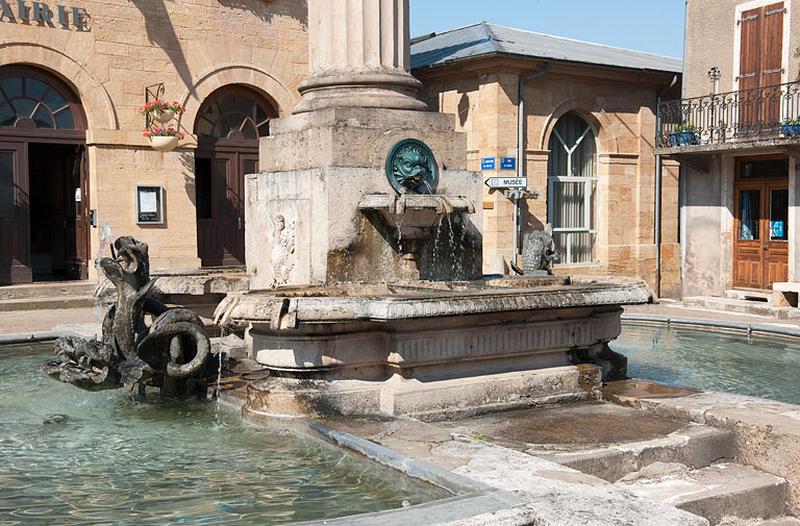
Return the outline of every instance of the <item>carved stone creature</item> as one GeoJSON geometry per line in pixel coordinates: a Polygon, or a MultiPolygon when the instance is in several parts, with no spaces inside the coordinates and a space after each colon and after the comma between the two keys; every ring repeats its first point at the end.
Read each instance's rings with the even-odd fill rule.
{"type": "Polygon", "coordinates": [[[149,258],[147,245],[130,237],[119,237],[111,248],[112,256],[100,259],[99,266],[117,291],[117,302],[108,311],[102,325],[102,341],[71,337],[63,337],[57,340],[54,351],[58,359],[43,365],[43,371],[55,378],[88,390],[98,390],[138,386],[142,394],[146,386],[158,386],[163,394],[184,395],[189,387],[205,388],[204,367],[210,355],[210,343],[199,316],[188,309],[168,307],[148,295],[156,281],[149,278],[149,258]],[[145,321],[146,313],[154,320],[148,327],[145,321]]]}
{"type": "Polygon", "coordinates": [[[536,230],[526,233],[523,239],[523,270],[526,275],[531,275],[539,273],[543,273],[550,274],[554,263],[558,261],[560,257],[555,248],[553,237],[552,225],[547,224],[543,230],[536,230]]]}

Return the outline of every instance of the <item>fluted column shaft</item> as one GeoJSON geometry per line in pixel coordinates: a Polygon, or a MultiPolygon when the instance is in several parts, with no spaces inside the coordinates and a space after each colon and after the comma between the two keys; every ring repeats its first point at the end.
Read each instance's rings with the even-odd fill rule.
{"type": "Polygon", "coordinates": [[[375,107],[424,110],[426,106],[415,98],[420,85],[408,72],[410,60],[409,24],[408,20],[409,0],[308,0],[308,26],[310,77],[299,87],[304,96],[293,112],[300,113],[328,107],[342,106],[357,107],[375,107]]]}

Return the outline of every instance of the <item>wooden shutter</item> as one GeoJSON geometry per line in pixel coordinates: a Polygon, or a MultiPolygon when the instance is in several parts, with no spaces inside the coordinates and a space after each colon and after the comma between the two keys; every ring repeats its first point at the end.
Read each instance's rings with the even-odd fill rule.
{"type": "Polygon", "coordinates": [[[761,81],[760,86],[767,86],[780,84],[782,80],[783,39],[784,27],[784,3],[780,2],[763,7],[763,22],[761,56],[761,81]]]}
{"type": "Polygon", "coordinates": [[[783,34],[785,9],[783,1],[765,6],[743,12],[739,21],[741,34],[740,48],[739,87],[739,133],[755,132],[777,125],[780,115],[780,94],[778,89],[762,89],[782,82],[783,34]]]}
{"type": "Polygon", "coordinates": [[[758,95],[756,91],[760,82],[760,64],[761,56],[760,49],[763,14],[761,7],[743,12],[742,17],[739,21],[741,36],[740,48],[739,89],[739,111],[738,134],[746,134],[758,129],[759,111],[757,107],[758,95]]]}
{"type": "Polygon", "coordinates": [[[761,35],[763,16],[763,7],[743,12],[742,16],[739,22],[741,31],[740,52],[739,85],[740,90],[746,90],[758,87],[760,82],[761,60],[761,35]]]}

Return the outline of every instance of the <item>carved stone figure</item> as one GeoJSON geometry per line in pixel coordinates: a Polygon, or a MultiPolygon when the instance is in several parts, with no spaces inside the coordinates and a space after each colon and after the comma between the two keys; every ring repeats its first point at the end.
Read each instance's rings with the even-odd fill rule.
{"type": "Polygon", "coordinates": [[[295,239],[293,222],[288,225],[283,215],[277,215],[273,224],[274,225],[271,256],[271,260],[273,275],[272,287],[288,284],[294,265],[295,239]]]}
{"type": "Polygon", "coordinates": [[[197,314],[185,308],[169,308],[149,294],[155,282],[149,278],[148,246],[130,237],[119,237],[111,248],[112,257],[101,258],[98,265],[117,291],[117,302],[108,311],[102,325],[102,341],[71,337],[63,337],[57,340],[54,351],[58,359],[43,365],[43,371],[55,378],[88,390],[98,390],[138,386],[141,394],[147,385],[160,388],[163,394],[182,395],[192,388],[205,392],[204,366],[210,355],[210,342],[204,331],[202,322],[197,314]],[[146,324],[145,314],[153,320],[150,326],[146,324]]]}
{"type": "Polygon", "coordinates": [[[551,273],[553,264],[558,261],[560,257],[555,248],[553,237],[552,225],[548,224],[541,230],[534,230],[525,234],[523,240],[523,268],[525,275],[532,275],[540,273],[547,274],[551,273]]]}

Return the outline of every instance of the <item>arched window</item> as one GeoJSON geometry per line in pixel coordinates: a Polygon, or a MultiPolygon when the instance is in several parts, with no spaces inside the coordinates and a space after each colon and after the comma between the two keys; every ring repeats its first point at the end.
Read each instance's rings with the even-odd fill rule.
{"type": "Polygon", "coordinates": [[[239,87],[234,87],[216,92],[205,100],[198,113],[196,124],[196,131],[198,135],[220,139],[243,140],[256,140],[260,137],[269,135],[269,121],[273,116],[268,107],[259,101],[256,94],[245,88],[239,87]]]}
{"type": "Polygon", "coordinates": [[[553,226],[554,240],[561,257],[560,262],[564,264],[585,263],[594,261],[594,243],[595,237],[594,216],[596,185],[596,143],[594,133],[590,125],[578,115],[569,113],[563,116],[557,121],[549,142],[548,179],[548,220],[553,226]]]}
{"type": "Polygon", "coordinates": [[[44,75],[37,78],[31,75],[11,72],[0,76],[0,127],[7,127],[73,130],[84,128],[74,96],[70,93],[54,79],[47,79],[44,75]]]}

